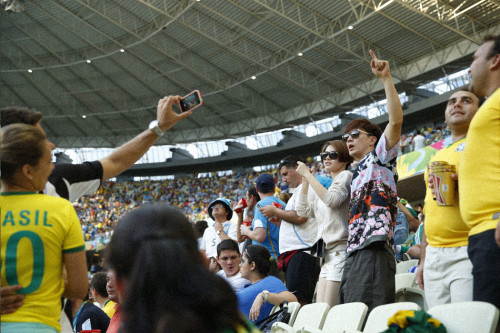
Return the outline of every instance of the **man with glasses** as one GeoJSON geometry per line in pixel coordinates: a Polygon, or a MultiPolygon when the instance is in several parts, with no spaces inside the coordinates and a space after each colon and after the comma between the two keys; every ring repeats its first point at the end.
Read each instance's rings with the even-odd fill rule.
{"type": "Polygon", "coordinates": [[[210,203],[208,210],[208,215],[215,221],[214,225],[207,228],[204,233],[202,241],[200,245],[200,250],[209,258],[215,259],[217,256],[217,245],[223,240],[229,239],[236,240],[237,238],[236,230],[237,226],[230,221],[233,214],[229,201],[224,198],[219,198],[210,203]]]}
{"type": "MultiPolygon", "coordinates": [[[[500,189],[500,35],[486,37],[483,43],[475,53],[469,70],[470,78],[469,90],[479,96],[487,97],[486,101],[479,109],[471,122],[467,137],[467,144],[461,158],[458,178],[460,195],[459,195],[461,215],[470,229],[468,241],[468,253],[473,266],[473,300],[490,302],[500,309],[500,201],[499,197],[500,189]]],[[[500,325],[496,331],[500,331],[500,325]]]]}
{"type": "Polygon", "coordinates": [[[240,266],[241,256],[238,245],[235,241],[230,239],[227,239],[220,242],[217,246],[217,263],[221,266],[222,270],[216,273],[219,276],[225,279],[231,286],[235,292],[239,291],[246,285],[250,283],[250,281],[246,279],[241,277],[240,266]]]}
{"type": "MultiPolygon", "coordinates": [[[[314,218],[301,217],[296,214],[296,203],[302,184],[302,177],[296,170],[298,165],[297,161],[304,162],[299,156],[289,155],[279,162],[278,170],[283,180],[294,191],[286,205],[286,209],[279,209],[273,206],[266,206],[260,209],[264,216],[276,216],[282,220],[279,237],[279,246],[281,254],[278,260],[279,267],[285,272],[286,284],[288,289],[295,294],[301,304],[307,304],[312,302],[315,287],[320,271],[319,264],[317,258],[311,255],[311,249],[318,240],[317,233],[317,224],[314,218]]],[[[314,199],[314,191],[310,190],[308,196],[310,201],[314,199]]]]}
{"type": "Polygon", "coordinates": [[[347,125],[342,138],[347,144],[349,152],[356,164],[351,183],[351,196],[350,200],[347,251],[348,256],[341,281],[339,303],[362,302],[368,305],[370,311],[376,306],[395,302],[395,272],[396,264],[393,249],[393,223],[397,214],[396,166],[403,116],[401,104],[390,73],[388,61],[378,60],[370,49],[372,71],[382,82],[386,95],[389,121],[383,133],[378,126],[365,119],[355,119],[347,125]]]}

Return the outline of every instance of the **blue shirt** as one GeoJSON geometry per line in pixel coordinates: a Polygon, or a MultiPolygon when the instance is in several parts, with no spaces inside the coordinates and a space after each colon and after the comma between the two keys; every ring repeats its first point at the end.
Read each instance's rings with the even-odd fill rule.
{"type": "Polygon", "coordinates": [[[254,218],[252,222],[252,227],[254,231],[257,227],[261,227],[266,229],[266,237],[263,242],[252,241],[253,244],[257,245],[261,245],[265,247],[276,260],[280,254],[279,249],[279,233],[280,227],[271,222],[271,218],[267,218],[259,211],[259,207],[263,207],[272,204],[273,202],[280,205],[283,210],[286,206],[286,203],[273,196],[271,196],[263,199],[258,202],[255,208],[254,213],[254,218]]]}
{"type": "MultiPolygon", "coordinates": [[[[248,284],[242,289],[236,293],[238,300],[239,307],[239,311],[248,318],[250,310],[255,299],[260,292],[267,290],[271,293],[279,293],[287,290],[287,289],[283,282],[274,276],[269,276],[253,284],[248,284]]],[[[273,306],[271,303],[265,302],[260,309],[260,313],[258,319],[254,322],[257,322],[269,316],[271,309],[272,311],[273,306]]]]}

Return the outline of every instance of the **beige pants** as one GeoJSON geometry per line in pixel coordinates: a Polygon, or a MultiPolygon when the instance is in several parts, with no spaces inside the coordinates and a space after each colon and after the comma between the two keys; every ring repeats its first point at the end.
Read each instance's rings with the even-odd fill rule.
{"type": "Polygon", "coordinates": [[[424,268],[424,277],[425,297],[429,308],[434,306],[453,302],[472,301],[473,280],[472,273],[472,265],[467,253],[467,246],[459,247],[433,247],[429,245],[426,249],[424,268]]]}

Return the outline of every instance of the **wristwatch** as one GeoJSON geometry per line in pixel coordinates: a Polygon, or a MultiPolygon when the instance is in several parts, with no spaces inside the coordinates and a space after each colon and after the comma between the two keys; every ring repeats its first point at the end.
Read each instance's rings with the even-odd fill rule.
{"type": "Polygon", "coordinates": [[[158,121],[156,119],[149,124],[149,129],[151,130],[160,137],[164,135],[165,133],[166,132],[162,131],[158,125],[158,121]]]}
{"type": "Polygon", "coordinates": [[[262,290],[263,298],[264,302],[267,302],[268,300],[269,295],[269,291],[268,290],[264,290],[263,292],[262,290]]]}
{"type": "Polygon", "coordinates": [[[220,235],[221,231],[220,229],[218,232],[217,230],[217,235],[220,235]]]}

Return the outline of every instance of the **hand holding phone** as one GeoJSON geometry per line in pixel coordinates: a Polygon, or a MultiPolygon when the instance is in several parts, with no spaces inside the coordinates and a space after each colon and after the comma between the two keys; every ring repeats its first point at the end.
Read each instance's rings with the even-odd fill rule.
{"type": "Polygon", "coordinates": [[[199,90],[196,90],[183,97],[179,100],[179,105],[182,112],[186,112],[187,111],[192,110],[202,105],[203,105],[203,99],[200,94],[199,90]]]}

